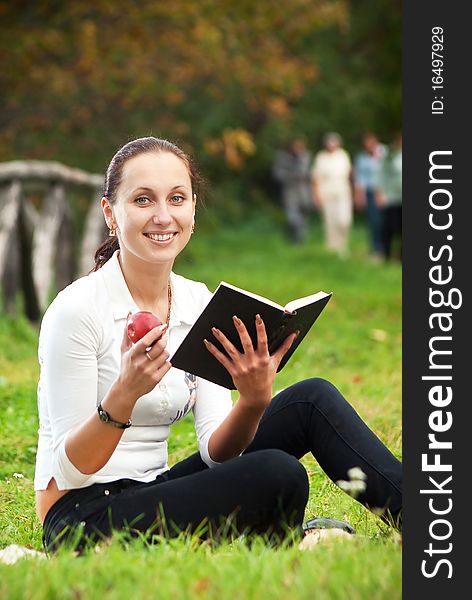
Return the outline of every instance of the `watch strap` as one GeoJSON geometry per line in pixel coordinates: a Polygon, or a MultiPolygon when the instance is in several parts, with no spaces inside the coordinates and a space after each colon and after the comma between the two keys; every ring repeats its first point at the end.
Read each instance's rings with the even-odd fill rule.
{"type": "Polygon", "coordinates": [[[105,423],[108,423],[116,427],[121,429],[125,429],[129,428],[132,424],[131,418],[126,423],[114,420],[107,411],[103,409],[101,403],[98,404],[97,410],[100,420],[105,423]]]}

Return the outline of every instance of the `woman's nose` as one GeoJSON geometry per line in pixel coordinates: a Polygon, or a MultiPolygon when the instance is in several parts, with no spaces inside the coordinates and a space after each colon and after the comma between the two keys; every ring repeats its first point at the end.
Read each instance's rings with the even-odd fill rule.
{"type": "Polygon", "coordinates": [[[154,212],[152,220],[154,224],[159,225],[166,225],[170,224],[172,219],[170,214],[166,203],[157,203],[154,212]]]}

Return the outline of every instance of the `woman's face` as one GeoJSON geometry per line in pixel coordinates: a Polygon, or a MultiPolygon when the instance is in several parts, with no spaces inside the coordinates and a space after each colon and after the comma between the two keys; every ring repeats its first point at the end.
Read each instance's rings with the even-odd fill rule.
{"type": "Polygon", "coordinates": [[[194,221],[195,205],[189,172],[185,163],[174,154],[167,152],[148,152],[129,159],[123,166],[122,179],[117,191],[116,203],[109,205],[107,199],[102,199],[102,207],[109,226],[111,219],[117,229],[122,259],[141,260],[155,264],[172,263],[188,243],[194,221]]]}
{"type": "Polygon", "coordinates": [[[334,137],[329,137],[325,142],[325,149],[329,152],[333,152],[339,148],[340,148],[340,143],[338,139],[334,137]]]}

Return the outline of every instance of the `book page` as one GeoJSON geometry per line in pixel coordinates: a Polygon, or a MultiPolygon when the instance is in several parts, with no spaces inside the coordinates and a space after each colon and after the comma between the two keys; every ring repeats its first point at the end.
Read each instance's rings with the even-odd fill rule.
{"type": "Polygon", "coordinates": [[[270,305],[283,311],[286,309],[279,304],[259,295],[237,287],[226,282],[222,281],[218,286],[224,286],[239,292],[247,296],[251,297],[260,301],[268,305],[270,305]]]}
{"type": "Polygon", "coordinates": [[[306,306],[324,298],[329,295],[328,293],[321,291],[315,294],[293,300],[283,306],[262,296],[248,291],[223,281],[221,281],[218,287],[222,286],[226,286],[226,287],[258,300],[264,303],[289,313],[294,311],[301,307],[306,306]]]}
{"type": "Polygon", "coordinates": [[[304,306],[307,306],[316,302],[330,295],[330,294],[321,291],[317,293],[309,296],[308,296],[294,300],[286,304],[284,308],[286,312],[292,312],[304,306]]]}

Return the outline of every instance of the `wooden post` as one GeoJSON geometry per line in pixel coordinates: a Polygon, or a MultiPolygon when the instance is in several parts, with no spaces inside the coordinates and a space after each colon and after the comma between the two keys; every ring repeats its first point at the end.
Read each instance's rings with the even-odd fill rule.
{"type": "Polygon", "coordinates": [[[62,183],[55,183],[44,199],[44,205],[41,211],[38,226],[35,230],[33,237],[33,254],[32,258],[33,268],[33,278],[38,297],[39,304],[42,311],[44,311],[49,303],[49,293],[51,290],[51,285],[56,283],[54,280],[54,260],[58,233],[64,213],[65,195],[64,187],[62,183]]]}
{"type": "Polygon", "coordinates": [[[19,181],[14,181],[0,191],[0,281],[3,277],[8,255],[8,248],[15,230],[19,207],[21,190],[21,185],[19,181]]]}
{"type": "Polygon", "coordinates": [[[3,301],[6,312],[11,312],[15,309],[16,295],[19,285],[18,268],[19,256],[17,229],[17,223],[20,205],[21,191],[21,186],[20,182],[15,180],[11,182],[9,186],[5,186],[0,193],[0,285],[2,289],[3,301]]]}
{"type": "Polygon", "coordinates": [[[102,211],[100,202],[101,196],[101,189],[95,189],[92,200],[86,219],[84,235],[83,236],[80,254],[79,275],[85,275],[94,267],[94,255],[96,250],[102,241],[106,238],[107,232],[106,225],[102,211]]]}
{"type": "Polygon", "coordinates": [[[38,323],[41,316],[41,311],[38,300],[37,293],[34,283],[32,269],[32,246],[35,223],[38,219],[37,211],[31,203],[25,198],[22,204],[19,213],[18,229],[19,233],[21,276],[21,286],[23,291],[24,309],[26,315],[29,320],[34,323],[38,323]]]}
{"type": "Polygon", "coordinates": [[[76,272],[75,247],[75,235],[71,205],[66,201],[64,196],[62,215],[57,233],[57,239],[54,257],[54,266],[56,291],[62,290],[74,280],[76,272]]]}

